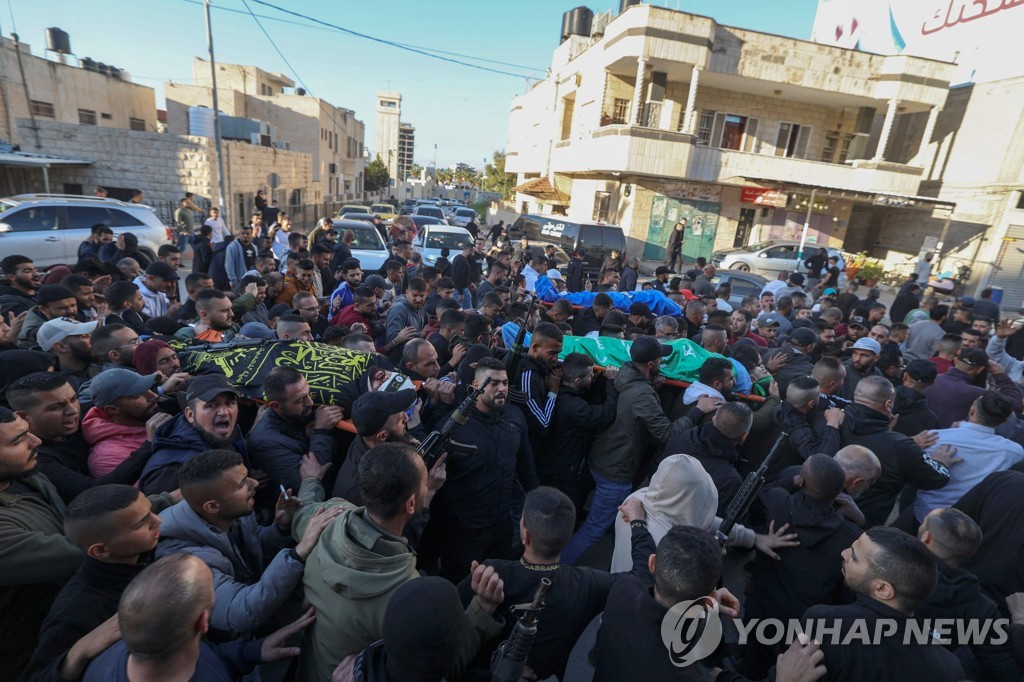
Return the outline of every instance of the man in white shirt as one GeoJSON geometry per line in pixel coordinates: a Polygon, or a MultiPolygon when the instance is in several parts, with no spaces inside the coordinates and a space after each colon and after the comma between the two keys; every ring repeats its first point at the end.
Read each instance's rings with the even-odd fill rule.
{"type": "Polygon", "coordinates": [[[144,276],[140,275],[133,280],[143,297],[144,303],[142,312],[149,317],[157,317],[167,314],[169,306],[169,300],[166,291],[170,285],[176,286],[180,278],[174,269],[166,263],[161,261],[157,261],[149,265],[144,276]]]}
{"type": "Polygon", "coordinates": [[[210,210],[210,217],[206,220],[204,224],[210,226],[213,230],[211,237],[211,244],[215,244],[224,240],[228,236],[229,231],[224,220],[220,215],[220,209],[213,206],[210,210]]]}
{"type": "Polygon", "coordinates": [[[918,492],[914,509],[916,519],[920,522],[931,510],[955,505],[963,495],[990,474],[1006,470],[1024,459],[1024,449],[1020,444],[997,435],[994,430],[1006,421],[1013,412],[1013,405],[1009,399],[990,390],[977,398],[971,407],[967,421],[961,422],[958,427],[936,431],[939,440],[929,451],[945,446],[952,446],[958,459],[949,468],[950,480],[943,488],[918,492]]]}
{"type": "Polygon", "coordinates": [[[778,292],[784,289],[788,286],[788,281],[790,274],[788,271],[780,271],[776,280],[770,282],[764,286],[761,293],[762,295],[767,292],[772,294],[777,298],[779,297],[778,292]]]}
{"type": "Polygon", "coordinates": [[[536,282],[541,273],[547,272],[547,258],[542,254],[533,254],[532,264],[527,264],[522,268],[521,273],[525,278],[525,287],[528,292],[536,292],[536,282]]]}

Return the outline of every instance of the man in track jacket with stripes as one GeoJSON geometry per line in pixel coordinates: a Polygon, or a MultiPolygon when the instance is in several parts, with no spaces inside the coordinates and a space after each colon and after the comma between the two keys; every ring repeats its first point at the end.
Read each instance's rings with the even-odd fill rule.
{"type": "Polygon", "coordinates": [[[552,424],[557,397],[561,381],[561,370],[557,367],[558,357],[563,347],[563,334],[553,323],[540,323],[533,329],[531,343],[528,352],[521,358],[511,385],[526,398],[521,406],[527,420],[531,444],[536,449],[552,424]]]}

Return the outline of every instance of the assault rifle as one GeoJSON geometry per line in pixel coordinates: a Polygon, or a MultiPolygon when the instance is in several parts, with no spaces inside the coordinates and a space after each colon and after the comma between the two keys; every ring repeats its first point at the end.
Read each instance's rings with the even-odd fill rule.
{"type": "Polygon", "coordinates": [[[723,519],[715,535],[719,543],[724,546],[732,529],[740,518],[744,515],[765,482],[765,475],[775,455],[789,435],[785,432],[781,432],[770,451],[756,471],[749,473],[743,483],[740,489],[729,504],[723,519]]]}
{"type": "Polygon", "coordinates": [[[531,648],[537,633],[537,617],[544,608],[544,599],[552,584],[550,579],[542,578],[531,603],[514,606],[511,611],[522,613],[508,639],[500,645],[493,658],[491,666],[492,682],[518,682],[523,672],[531,648]]]}
{"type": "Polygon", "coordinates": [[[527,311],[520,324],[516,337],[506,363],[507,375],[510,383],[508,394],[510,400],[517,404],[525,404],[527,395],[523,392],[513,387],[512,382],[514,382],[518,365],[524,353],[524,346],[528,323],[532,316],[532,312],[537,300],[535,296],[531,301],[527,311]]]}
{"type": "MultiPolygon", "coordinates": [[[[432,469],[443,452],[453,443],[452,437],[459,428],[466,423],[473,410],[478,397],[493,380],[488,376],[479,388],[471,389],[468,395],[451,415],[440,430],[432,431],[420,444],[417,449],[423,458],[428,470],[432,469]]],[[[468,455],[477,450],[475,446],[454,443],[462,454],[468,455]]]]}

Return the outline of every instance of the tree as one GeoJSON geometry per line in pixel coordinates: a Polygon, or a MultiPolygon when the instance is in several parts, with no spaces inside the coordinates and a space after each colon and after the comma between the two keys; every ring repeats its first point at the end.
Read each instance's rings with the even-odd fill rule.
{"type": "Polygon", "coordinates": [[[388,187],[390,180],[390,175],[387,167],[378,154],[377,157],[366,166],[364,186],[367,192],[374,193],[388,187]]]}
{"type": "Polygon", "coordinates": [[[504,199],[512,199],[513,195],[512,189],[516,183],[516,175],[505,171],[506,154],[502,151],[495,151],[493,154],[493,162],[486,165],[486,176],[483,181],[483,189],[487,191],[496,192],[500,193],[504,199]]]}
{"type": "Polygon", "coordinates": [[[411,177],[418,179],[424,168],[420,165],[414,163],[411,167],[409,173],[411,177]]]}

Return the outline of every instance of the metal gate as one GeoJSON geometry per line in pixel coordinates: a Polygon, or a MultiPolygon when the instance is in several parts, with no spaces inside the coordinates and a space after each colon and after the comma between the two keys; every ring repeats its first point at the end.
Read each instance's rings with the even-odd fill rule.
{"type": "Polygon", "coordinates": [[[995,270],[989,281],[989,286],[1001,287],[1004,293],[1001,304],[1001,308],[1014,311],[1024,308],[1024,226],[1018,225],[1011,225],[1003,242],[996,263],[995,270]]]}

